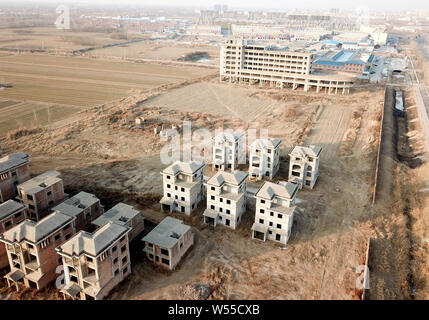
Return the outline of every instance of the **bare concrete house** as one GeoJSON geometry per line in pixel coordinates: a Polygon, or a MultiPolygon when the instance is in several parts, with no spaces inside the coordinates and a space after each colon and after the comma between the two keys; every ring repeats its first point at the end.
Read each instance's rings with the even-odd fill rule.
{"type": "Polygon", "coordinates": [[[104,213],[104,208],[101,204],[99,199],[95,195],[85,192],[81,192],[66,200],[51,210],[56,211],[75,217],[76,217],[75,226],[76,224],[76,230],[81,230],[91,225],[91,222],[97,218],[104,213]]]}
{"type": "Polygon", "coordinates": [[[207,181],[207,208],[204,213],[204,222],[211,225],[216,226],[219,224],[223,225],[235,230],[238,226],[242,219],[242,215],[246,212],[246,179],[249,177],[247,173],[240,171],[228,172],[220,171],[207,181]]]}
{"type": "Polygon", "coordinates": [[[19,284],[29,288],[40,289],[44,288],[49,283],[58,277],[56,268],[61,262],[56,253],[55,248],[71,238],[76,233],[74,225],[75,218],[58,212],[55,212],[37,222],[26,220],[11,229],[0,235],[0,241],[6,245],[6,249],[9,261],[10,271],[5,277],[10,287],[13,283],[19,291],[19,284]]]}
{"type": "Polygon", "coordinates": [[[194,243],[194,236],[190,226],[185,225],[182,221],[171,217],[167,217],[159,224],[147,235],[142,240],[144,243],[144,248],[143,250],[149,260],[167,269],[174,270],[177,265],[185,254],[194,243]]]}
{"type": "Polygon", "coordinates": [[[279,161],[280,157],[280,145],[282,141],[278,139],[257,139],[251,144],[249,152],[249,176],[251,179],[260,180],[264,177],[268,177],[269,179],[273,179],[279,169],[280,163],[279,161]]]}
{"type": "Polygon", "coordinates": [[[291,181],[299,184],[300,188],[308,188],[313,189],[319,175],[319,164],[322,148],[317,146],[312,146],[306,147],[300,146],[296,146],[290,154],[289,181],[291,181]]]}
{"type": "Polygon", "coordinates": [[[188,163],[177,161],[162,171],[163,179],[163,185],[164,195],[160,202],[162,211],[170,212],[177,211],[190,215],[197,207],[202,198],[203,174],[203,170],[206,164],[193,161],[188,163]]]}
{"type": "Polygon", "coordinates": [[[59,177],[60,173],[56,171],[48,171],[17,186],[19,196],[17,198],[23,203],[28,206],[28,216],[31,220],[38,221],[48,215],[53,207],[64,201],[65,194],[64,193],[63,180],[59,177]]]}
{"type": "Polygon", "coordinates": [[[294,214],[296,206],[295,205],[296,195],[299,188],[297,184],[290,182],[280,182],[276,183],[270,182],[265,182],[255,194],[256,204],[255,221],[252,227],[252,238],[259,239],[264,241],[269,240],[273,240],[285,244],[288,242],[290,236],[293,223],[294,214]]]}
{"type": "Polygon", "coordinates": [[[30,179],[29,155],[24,153],[14,153],[0,159],[0,203],[4,202],[15,197],[18,194],[16,186],[30,179]]]}
{"type": "Polygon", "coordinates": [[[68,241],[56,248],[57,253],[61,256],[64,268],[65,286],[61,291],[64,296],[64,300],[67,297],[74,299],[89,300],[100,300],[107,296],[111,290],[127,277],[131,272],[131,268],[129,248],[129,240],[128,235],[130,228],[122,226],[112,222],[109,222],[91,234],[87,232],[81,231],[68,241]]]}
{"type": "Polygon", "coordinates": [[[119,203],[109,210],[92,222],[96,227],[102,227],[110,222],[112,222],[122,226],[130,228],[129,237],[130,242],[132,240],[139,234],[144,230],[144,219],[143,214],[132,206],[123,203],[119,203]]]}
{"type": "MultiPolygon", "coordinates": [[[[20,223],[26,219],[26,207],[22,204],[13,200],[8,200],[0,205],[0,235],[20,223]]],[[[0,268],[3,268],[9,265],[8,257],[6,252],[6,248],[4,244],[0,242],[0,268]]]]}
{"type": "Polygon", "coordinates": [[[234,171],[238,168],[240,157],[244,157],[244,142],[245,134],[241,132],[223,132],[216,135],[213,140],[213,158],[212,169],[213,171],[220,170],[230,170],[234,171]]]}

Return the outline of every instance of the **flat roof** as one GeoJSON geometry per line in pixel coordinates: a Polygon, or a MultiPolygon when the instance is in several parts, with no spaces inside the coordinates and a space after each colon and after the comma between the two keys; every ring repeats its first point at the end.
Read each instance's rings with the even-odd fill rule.
{"type": "Polygon", "coordinates": [[[109,210],[92,222],[92,224],[100,227],[105,225],[110,222],[113,222],[117,224],[125,226],[128,222],[141,213],[132,206],[123,203],[119,203],[109,210]]]}
{"type": "Polygon", "coordinates": [[[11,215],[23,210],[26,208],[25,205],[22,204],[14,200],[9,200],[1,204],[0,205],[0,220],[2,220],[10,216],[11,215]]]}
{"type": "Polygon", "coordinates": [[[68,215],[75,216],[79,214],[87,208],[100,201],[95,195],[84,192],[81,192],[76,195],[66,200],[62,203],[52,209],[54,211],[58,211],[68,215]]]}
{"type": "Polygon", "coordinates": [[[18,152],[19,153],[14,153],[1,158],[0,159],[0,173],[7,171],[15,167],[17,167],[30,162],[29,161],[30,156],[26,153],[18,152]]]}
{"type": "Polygon", "coordinates": [[[160,222],[151,232],[142,239],[142,241],[151,243],[155,245],[160,247],[169,249],[173,247],[183,235],[191,229],[191,227],[184,224],[181,220],[170,217],[166,217],[165,219],[160,222]]]}
{"type": "Polygon", "coordinates": [[[62,175],[57,171],[48,171],[27,181],[17,186],[17,187],[23,191],[28,194],[35,194],[63,180],[58,176],[62,175]]]}
{"type": "Polygon", "coordinates": [[[71,256],[76,255],[78,256],[84,253],[95,257],[101,253],[111,245],[118,240],[129,231],[129,228],[117,224],[112,222],[109,222],[102,227],[98,229],[93,233],[89,233],[84,231],[81,231],[65,243],[58,247],[57,251],[64,253],[71,256]]]}

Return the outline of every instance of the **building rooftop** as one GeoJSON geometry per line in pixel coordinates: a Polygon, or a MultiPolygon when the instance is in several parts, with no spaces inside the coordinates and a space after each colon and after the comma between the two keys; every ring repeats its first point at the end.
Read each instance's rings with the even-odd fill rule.
{"type": "Polygon", "coordinates": [[[266,181],[255,194],[255,198],[256,197],[272,200],[275,197],[279,197],[288,199],[292,199],[296,194],[299,188],[297,184],[290,182],[279,182],[275,183],[266,181]]]}
{"type": "Polygon", "coordinates": [[[14,153],[4,157],[0,158],[0,173],[2,173],[11,169],[22,165],[26,163],[29,163],[29,158],[31,157],[27,154],[19,152],[20,153],[14,153]]]}
{"type": "Polygon", "coordinates": [[[131,220],[141,213],[132,206],[123,203],[119,203],[109,210],[92,222],[95,225],[101,227],[105,225],[110,222],[113,222],[120,225],[124,226],[131,220]]]}
{"type": "Polygon", "coordinates": [[[167,174],[176,175],[179,173],[182,173],[191,175],[198,171],[199,170],[204,168],[206,164],[199,162],[193,161],[189,162],[185,162],[177,161],[176,162],[166,168],[162,171],[163,174],[167,174]]]}
{"type": "Polygon", "coordinates": [[[180,220],[171,217],[167,217],[159,224],[147,235],[142,239],[142,241],[151,243],[155,245],[160,247],[169,249],[173,247],[183,235],[191,229],[191,227],[186,225],[180,220]]]}
{"type": "Polygon", "coordinates": [[[28,194],[35,194],[43,190],[48,187],[49,187],[62,180],[62,179],[58,177],[61,175],[60,172],[56,171],[48,171],[44,173],[19,185],[18,184],[18,188],[28,194]]]}
{"type": "Polygon", "coordinates": [[[276,148],[281,144],[282,140],[278,139],[257,139],[251,144],[251,148],[267,149],[267,148],[271,149],[275,149],[276,148]]]}
{"type": "Polygon", "coordinates": [[[125,235],[130,229],[112,222],[109,222],[102,227],[98,229],[92,234],[84,231],[81,231],[64,244],[57,248],[57,251],[62,252],[70,256],[74,255],[78,256],[84,253],[96,257],[111,245],[125,235]]]}
{"type": "Polygon", "coordinates": [[[307,147],[301,146],[296,146],[291,153],[291,155],[297,156],[308,157],[308,156],[313,157],[319,157],[322,150],[322,148],[317,146],[312,145],[307,147]]]}
{"type": "Polygon", "coordinates": [[[98,198],[92,194],[90,194],[85,192],[81,192],[76,195],[64,201],[64,202],[53,208],[54,211],[58,211],[67,215],[76,216],[87,208],[100,201],[98,198]]]}
{"type": "Polygon", "coordinates": [[[26,220],[11,229],[7,231],[3,234],[3,238],[11,242],[21,242],[24,240],[34,243],[38,242],[57,230],[74,220],[74,218],[64,214],[58,212],[54,212],[36,223],[36,222],[30,220],[26,220]]]}
{"type": "Polygon", "coordinates": [[[216,141],[221,140],[229,142],[235,142],[245,135],[243,134],[245,133],[237,131],[231,132],[224,131],[219,133],[214,137],[215,142],[216,141]]]}
{"type": "Polygon", "coordinates": [[[218,186],[222,186],[226,183],[227,184],[231,184],[237,186],[239,186],[243,181],[247,179],[248,175],[248,173],[241,171],[228,172],[224,171],[218,171],[214,176],[210,178],[207,182],[208,185],[218,186]]]}
{"type": "Polygon", "coordinates": [[[9,200],[1,204],[0,205],[0,221],[10,216],[11,215],[16,213],[24,209],[25,209],[25,205],[13,200],[9,200]]]}
{"type": "Polygon", "coordinates": [[[315,65],[330,65],[343,66],[346,64],[363,65],[367,63],[370,56],[365,51],[353,50],[342,50],[338,51],[329,51],[314,62],[315,65]]]}

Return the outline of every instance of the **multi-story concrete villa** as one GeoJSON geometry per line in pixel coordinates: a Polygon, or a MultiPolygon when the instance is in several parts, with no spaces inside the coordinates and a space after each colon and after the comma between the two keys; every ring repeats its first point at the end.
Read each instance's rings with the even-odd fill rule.
{"type": "Polygon", "coordinates": [[[74,235],[76,231],[74,225],[75,218],[58,212],[49,215],[38,222],[26,220],[11,229],[0,235],[0,241],[6,245],[6,249],[9,261],[10,271],[5,277],[10,287],[13,283],[19,291],[19,283],[29,288],[40,289],[44,288],[49,283],[58,277],[56,268],[61,263],[55,252],[55,248],[63,243],[74,235]]]}
{"type": "Polygon", "coordinates": [[[212,170],[236,170],[241,160],[245,161],[244,146],[244,141],[245,135],[243,132],[239,132],[222,132],[216,135],[213,140],[213,157],[212,170]]]}
{"type": "Polygon", "coordinates": [[[280,145],[282,141],[278,139],[257,139],[252,143],[250,147],[249,158],[249,174],[251,179],[260,180],[264,177],[268,177],[269,179],[273,179],[279,169],[280,161],[279,163],[280,155],[280,145]]]}
{"type": "Polygon", "coordinates": [[[109,210],[92,222],[96,227],[102,227],[110,222],[112,222],[122,226],[130,228],[129,237],[130,242],[132,240],[139,234],[144,230],[144,218],[143,213],[131,206],[123,203],[119,203],[109,210]]]}
{"type": "Polygon", "coordinates": [[[222,45],[220,56],[220,81],[239,82],[239,83],[246,82],[252,84],[257,82],[261,85],[268,84],[272,87],[277,87],[281,88],[289,86],[294,90],[302,86],[305,92],[313,88],[318,92],[323,89],[331,93],[333,90],[336,94],[340,90],[343,94],[348,93],[355,80],[355,76],[338,74],[319,74],[313,72],[313,62],[314,56],[311,52],[286,50],[277,46],[261,45],[248,40],[233,40],[229,39],[222,45]]]}
{"type": "Polygon", "coordinates": [[[248,178],[248,174],[242,171],[226,172],[221,171],[216,173],[213,177],[208,180],[207,185],[207,208],[204,213],[204,222],[215,226],[219,224],[223,225],[235,230],[238,226],[242,219],[242,217],[246,210],[246,179],[248,178]]]}
{"type": "Polygon", "coordinates": [[[28,217],[34,221],[38,221],[49,214],[53,207],[64,201],[64,190],[62,178],[59,179],[60,173],[56,171],[48,171],[17,186],[19,196],[18,199],[23,203],[28,206],[28,217]]]}
{"type": "MultiPolygon", "coordinates": [[[[13,200],[8,200],[0,205],[0,235],[20,223],[26,219],[26,207],[22,204],[13,200]]],[[[3,268],[9,265],[8,257],[7,256],[6,249],[4,244],[0,242],[0,268],[3,268]]]]}
{"type": "Polygon", "coordinates": [[[276,183],[270,182],[265,182],[255,194],[256,203],[255,222],[252,227],[252,238],[260,239],[264,241],[269,240],[273,240],[285,244],[288,242],[290,236],[293,223],[293,219],[296,206],[295,205],[296,194],[297,194],[299,188],[297,184],[290,182],[280,182],[276,183]]]}
{"type": "Polygon", "coordinates": [[[76,217],[75,225],[77,230],[82,230],[89,226],[93,220],[94,220],[104,213],[104,209],[99,200],[95,195],[84,192],[81,192],[66,200],[62,203],[52,209],[53,211],[57,211],[68,215],[76,217]]]}
{"type": "Polygon", "coordinates": [[[148,259],[156,264],[173,271],[177,265],[185,254],[194,243],[194,236],[190,226],[185,225],[182,221],[171,217],[167,217],[159,224],[147,235],[142,240],[144,243],[144,251],[146,254],[148,259]]]}
{"type": "Polygon", "coordinates": [[[131,272],[131,268],[129,248],[129,240],[128,235],[130,228],[122,226],[112,222],[109,222],[102,227],[98,229],[92,234],[87,232],[82,231],[56,249],[57,253],[61,256],[64,267],[65,285],[61,290],[65,300],[68,296],[73,299],[90,300],[101,300],[119,283],[125,279],[131,272]]]}
{"type": "Polygon", "coordinates": [[[290,154],[289,180],[295,182],[299,184],[300,188],[304,187],[313,189],[318,177],[319,173],[319,164],[322,148],[317,146],[310,146],[308,147],[296,146],[290,154]]]}
{"type": "Polygon", "coordinates": [[[170,212],[175,211],[181,212],[190,215],[197,207],[202,198],[203,170],[206,164],[193,161],[188,163],[177,161],[162,171],[163,179],[163,185],[164,195],[160,202],[162,211],[170,212]]]}
{"type": "Polygon", "coordinates": [[[29,155],[22,153],[15,153],[4,157],[0,159],[0,203],[4,202],[10,199],[13,199],[17,194],[17,185],[18,185],[30,179],[29,155]]]}

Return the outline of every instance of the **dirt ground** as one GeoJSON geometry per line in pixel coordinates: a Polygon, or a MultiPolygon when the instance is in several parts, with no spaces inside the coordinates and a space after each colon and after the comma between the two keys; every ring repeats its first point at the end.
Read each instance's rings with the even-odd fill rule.
{"type": "MultiPolygon", "coordinates": [[[[251,199],[243,223],[236,232],[220,227],[214,230],[202,224],[203,202],[192,218],[184,218],[196,234],[196,244],[174,272],[166,272],[153,267],[143,256],[138,238],[132,245],[132,275],[111,293],[109,299],[192,299],[191,285],[197,283],[210,285],[210,299],[358,299],[361,293],[356,287],[356,268],[364,263],[367,238],[375,233],[369,213],[384,90],[357,91],[348,96],[306,94],[299,92],[249,88],[217,84],[215,79],[199,81],[170,86],[124,99],[119,103],[112,103],[83,111],[75,121],[31,131],[16,130],[0,141],[5,153],[23,151],[31,154],[32,174],[54,169],[62,171],[67,192],[71,193],[83,190],[95,193],[106,205],[107,209],[117,201],[126,201],[142,210],[148,222],[147,232],[164,217],[156,200],[162,193],[160,170],[164,168],[159,159],[159,152],[163,145],[153,131],[156,126],[167,123],[180,125],[182,120],[193,120],[193,128],[206,127],[212,131],[216,128],[268,128],[271,136],[282,138],[281,169],[275,180],[286,180],[288,164],[287,155],[295,144],[320,143],[324,149],[321,159],[320,177],[314,190],[303,190],[298,193],[298,212],[294,224],[292,237],[286,248],[270,242],[262,243],[252,239],[250,230],[254,217],[254,209],[251,199]],[[133,126],[133,119],[139,115],[148,120],[143,129],[133,126]],[[225,109],[206,106],[200,102],[214,103],[211,88],[218,94],[215,105],[228,105],[225,109]],[[170,96],[178,93],[188,99],[189,104],[183,104],[170,96]],[[357,128],[351,136],[348,127],[357,128]],[[228,115],[228,108],[235,111],[228,115]],[[359,126],[355,123],[360,117],[359,126]]],[[[206,175],[214,174],[207,168],[206,175]]],[[[55,293],[51,292],[50,298],[55,298],[55,293]]]]}

